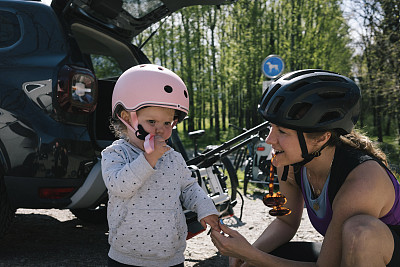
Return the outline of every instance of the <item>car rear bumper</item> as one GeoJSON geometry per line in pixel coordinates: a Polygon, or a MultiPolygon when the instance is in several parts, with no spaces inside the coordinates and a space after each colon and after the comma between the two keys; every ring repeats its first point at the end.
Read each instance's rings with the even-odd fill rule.
{"type": "Polygon", "coordinates": [[[88,208],[93,206],[105,196],[106,188],[102,179],[100,161],[93,168],[86,179],[52,178],[19,177],[11,176],[4,176],[4,179],[10,202],[14,208],[69,208],[88,208]]]}

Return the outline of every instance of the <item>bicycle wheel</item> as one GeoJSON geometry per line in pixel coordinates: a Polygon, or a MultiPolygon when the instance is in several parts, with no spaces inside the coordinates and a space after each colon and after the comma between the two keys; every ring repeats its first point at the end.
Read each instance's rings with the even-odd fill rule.
{"type": "Polygon", "coordinates": [[[248,184],[252,176],[252,170],[253,160],[252,158],[248,158],[246,162],[248,163],[245,166],[244,175],[244,179],[243,192],[245,196],[247,193],[248,184]]]}
{"type": "Polygon", "coordinates": [[[221,163],[223,164],[224,170],[226,170],[227,171],[231,187],[230,190],[230,195],[231,201],[234,201],[236,199],[237,193],[237,189],[239,184],[238,181],[237,174],[231,161],[228,157],[225,157],[221,158],[221,163]]]}
{"type": "Polygon", "coordinates": [[[245,157],[247,153],[247,149],[246,147],[242,147],[242,148],[238,150],[235,154],[233,165],[236,172],[240,167],[242,167],[245,160],[245,157]]]}

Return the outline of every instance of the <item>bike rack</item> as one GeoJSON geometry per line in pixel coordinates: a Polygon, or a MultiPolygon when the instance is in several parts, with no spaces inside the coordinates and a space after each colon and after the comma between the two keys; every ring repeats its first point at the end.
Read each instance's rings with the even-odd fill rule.
{"type": "Polygon", "coordinates": [[[216,162],[221,158],[226,156],[231,153],[237,150],[251,142],[256,134],[266,129],[270,126],[270,122],[267,121],[253,128],[248,130],[245,132],[218,146],[187,161],[187,165],[196,165],[200,167],[206,167],[210,166],[216,162]],[[241,142],[238,144],[236,143],[241,142]]]}

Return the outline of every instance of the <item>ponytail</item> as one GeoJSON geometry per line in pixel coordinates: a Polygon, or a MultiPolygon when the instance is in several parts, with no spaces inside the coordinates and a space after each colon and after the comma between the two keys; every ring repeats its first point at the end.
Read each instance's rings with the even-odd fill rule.
{"type": "MultiPolygon", "coordinates": [[[[327,143],[328,146],[336,146],[341,144],[345,144],[350,146],[356,149],[363,151],[367,154],[377,159],[383,163],[388,167],[389,167],[386,154],[380,149],[366,136],[354,130],[350,133],[346,135],[340,135],[336,130],[331,130],[331,136],[327,143]]],[[[309,138],[317,138],[325,132],[314,132],[312,133],[307,133],[309,138]]]]}
{"type": "Polygon", "coordinates": [[[388,163],[387,158],[384,152],[380,149],[366,136],[360,133],[353,130],[351,130],[353,131],[349,134],[342,136],[339,137],[341,143],[342,143],[346,144],[352,147],[363,151],[369,155],[376,158],[386,165],[388,167],[388,163]]]}

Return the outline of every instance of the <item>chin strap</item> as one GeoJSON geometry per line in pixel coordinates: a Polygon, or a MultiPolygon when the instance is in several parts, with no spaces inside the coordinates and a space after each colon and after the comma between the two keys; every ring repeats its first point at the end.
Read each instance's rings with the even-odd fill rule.
{"type": "MultiPolygon", "coordinates": [[[[153,153],[154,149],[154,135],[149,133],[145,131],[142,125],[138,123],[136,112],[131,112],[131,116],[132,126],[127,122],[124,120],[119,116],[118,117],[123,124],[127,127],[128,131],[135,133],[135,135],[138,139],[143,140],[144,140],[144,148],[147,154],[153,153]]],[[[172,124],[172,128],[178,123],[178,119],[175,119],[172,124]]]]}
{"type": "MultiPolygon", "coordinates": [[[[302,157],[305,159],[302,161],[297,163],[291,164],[289,164],[295,168],[295,170],[299,170],[301,166],[303,166],[309,162],[316,157],[318,157],[321,155],[321,151],[328,145],[328,141],[318,150],[311,153],[308,153],[306,142],[304,137],[304,133],[301,131],[297,131],[297,134],[299,141],[302,153],[302,157]]],[[[281,180],[286,182],[288,173],[289,167],[287,164],[285,167],[284,165],[284,171],[281,180]]]]}
{"type": "Polygon", "coordinates": [[[138,139],[142,140],[146,140],[146,138],[149,134],[150,133],[146,132],[142,126],[143,125],[138,124],[137,128],[139,128],[135,131],[132,127],[131,131],[132,129],[135,133],[135,135],[138,139]]]}
{"type": "Polygon", "coordinates": [[[138,139],[143,140],[144,140],[144,148],[147,154],[153,153],[154,149],[154,135],[150,134],[146,131],[144,129],[142,125],[138,124],[138,120],[137,117],[136,112],[131,112],[131,116],[132,126],[127,122],[119,116],[118,117],[123,124],[127,127],[128,131],[135,133],[135,135],[138,139]]]}
{"type": "Polygon", "coordinates": [[[287,179],[289,168],[289,167],[287,164],[285,167],[284,165],[284,169],[281,179],[282,181],[286,181],[287,179]]]}

